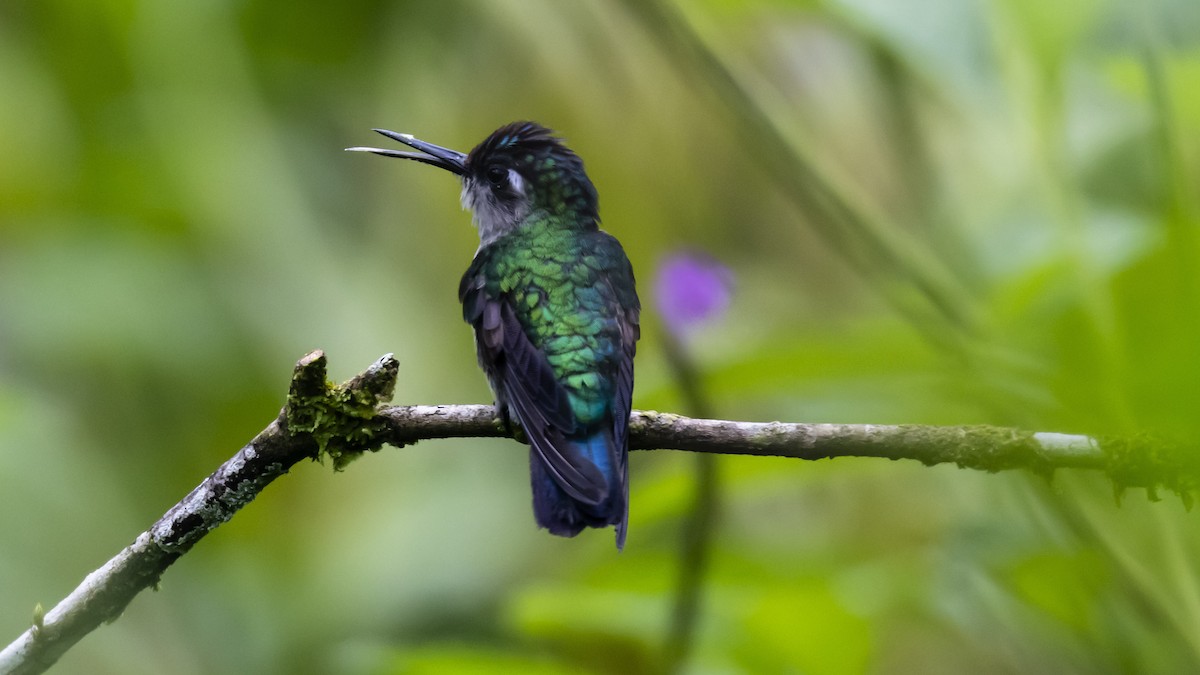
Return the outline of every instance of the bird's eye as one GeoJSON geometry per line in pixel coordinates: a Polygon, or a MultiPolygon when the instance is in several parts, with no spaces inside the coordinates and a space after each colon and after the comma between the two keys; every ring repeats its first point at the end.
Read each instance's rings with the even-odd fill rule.
{"type": "Polygon", "coordinates": [[[493,165],[486,170],[486,177],[492,187],[498,190],[505,188],[508,183],[508,171],[504,167],[497,165],[493,165]]]}

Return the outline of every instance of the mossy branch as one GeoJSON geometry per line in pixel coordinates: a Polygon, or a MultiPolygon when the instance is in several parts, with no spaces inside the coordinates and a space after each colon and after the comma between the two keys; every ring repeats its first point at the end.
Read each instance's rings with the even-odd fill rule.
{"type": "Polygon", "coordinates": [[[386,424],[374,414],[379,405],[391,399],[399,364],[389,354],[341,387],[326,382],[326,359],[321,351],[313,351],[296,364],[286,406],[267,427],[105,565],[88,575],[72,593],[47,612],[35,607],[32,627],[0,652],[0,673],[41,673],[50,667],[75,643],[103,623],[114,621],[140,591],[156,585],[167,568],[209,532],[232,517],[236,512],[255,498],[266,486],[302,459],[329,456],[336,468],[344,465],[344,459],[379,447],[383,441],[374,437],[386,424]]]}
{"type": "MultiPolygon", "coordinates": [[[[340,387],[326,382],[326,356],[317,350],[300,359],[295,368],[285,409],[259,434],[111,560],[87,576],[73,592],[49,611],[31,608],[31,627],[0,652],[0,674],[44,672],[77,642],[101,624],[115,620],[138,593],[157,584],[167,568],[209,532],[231,517],[301,459],[329,460],[335,469],[387,443],[399,447],[422,440],[457,437],[507,437],[515,435],[497,419],[491,405],[388,406],[398,375],[398,362],[389,354],[340,387]]],[[[1119,491],[1136,485],[1149,488],[1152,499],[1158,486],[1180,493],[1188,507],[1200,473],[1200,465],[1191,446],[1167,444],[1147,436],[1105,440],[1088,436],[1024,431],[990,426],[936,427],[913,425],[868,425],[769,423],[695,419],[666,413],[635,411],[629,423],[632,449],[670,449],[740,455],[782,456],[810,460],[850,456],[916,460],[928,465],[947,463],[991,472],[1022,468],[1046,475],[1061,467],[1105,470],[1119,491]]]]}

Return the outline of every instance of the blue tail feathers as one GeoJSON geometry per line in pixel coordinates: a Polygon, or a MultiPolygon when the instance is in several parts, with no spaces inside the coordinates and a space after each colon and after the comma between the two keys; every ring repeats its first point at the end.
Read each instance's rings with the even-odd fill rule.
{"type": "Polygon", "coordinates": [[[620,460],[610,432],[602,430],[578,441],[571,441],[582,457],[596,466],[608,481],[608,495],[597,505],[588,505],[573,499],[560,488],[536,453],[531,453],[530,463],[534,513],[538,525],[559,536],[573,537],[587,527],[618,526],[618,545],[622,544],[626,510],[625,472],[617,464],[620,460]]]}

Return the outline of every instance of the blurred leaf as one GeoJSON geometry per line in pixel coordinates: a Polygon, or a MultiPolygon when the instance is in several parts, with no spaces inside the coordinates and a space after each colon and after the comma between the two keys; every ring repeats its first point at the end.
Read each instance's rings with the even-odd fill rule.
{"type": "Polygon", "coordinates": [[[1021,597],[1059,621],[1079,630],[1086,630],[1090,628],[1099,607],[1098,596],[1109,581],[1104,573],[1104,560],[1098,554],[1060,555],[1045,553],[1031,556],[1019,562],[1010,572],[1010,582],[1021,597]]]}
{"type": "Polygon", "coordinates": [[[758,672],[788,670],[812,673],[846,673],[865,672],[872,652],[871,630],[867,621],[849,612],[826,585],[814,580],[810,584],[792,587],[778,585],[748,604],[735,649],[740,655],[740,660],[750,669],[758,672]]]}
{"type": "Polygon", "coordinates": [[[525,673],[532,675],[549,675],[584,672],[577,666],[568,667],[545,657],[526,655],[498,648],[489,649],[481,646],[466,644],[427,645],[402,652],[394,659],[394,664],[377,672],[410,675],[439,675],[443,673],[457,673],[463,675],[483,675],[500,672],[525,673]]]}

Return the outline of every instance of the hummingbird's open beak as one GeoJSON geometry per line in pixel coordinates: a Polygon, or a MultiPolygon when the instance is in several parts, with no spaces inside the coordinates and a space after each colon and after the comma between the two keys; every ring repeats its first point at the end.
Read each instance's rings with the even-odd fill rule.
{"type": "Polygon", "coordinates": [[[346,148],[345,151],[354,151],[369,152],[383,156],[390,157],[409,159],[428,164],[447,170],[457,175],[464,175],[466,154],[419,140],[410,135],[382,129],[373,129],[374,131],[415,149],[421,152],[414,152],[359,146],[346,148]]]}

